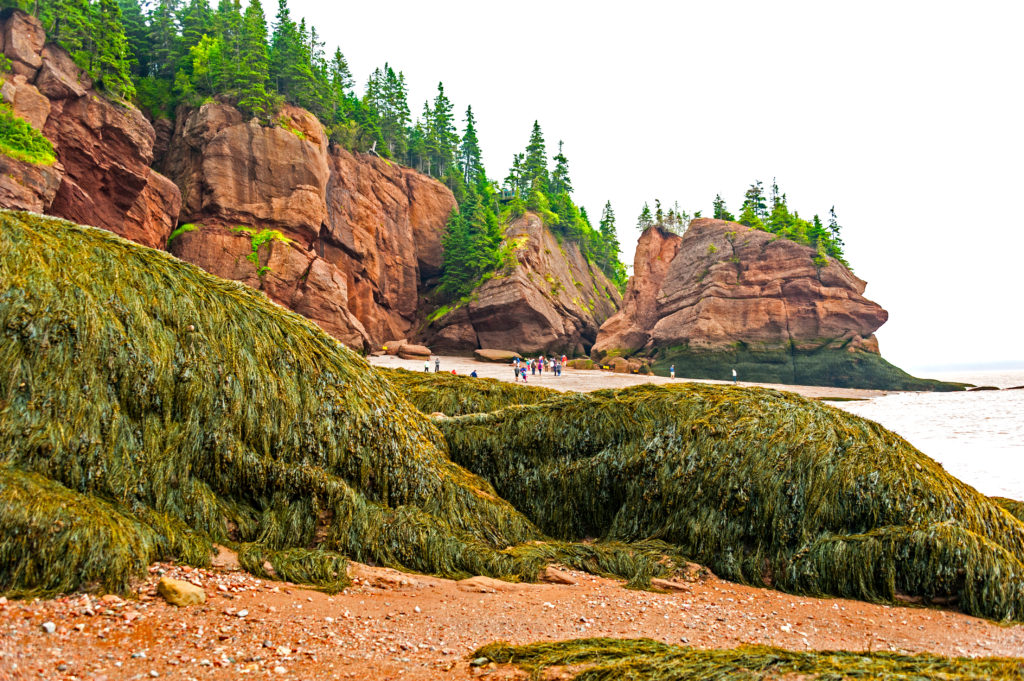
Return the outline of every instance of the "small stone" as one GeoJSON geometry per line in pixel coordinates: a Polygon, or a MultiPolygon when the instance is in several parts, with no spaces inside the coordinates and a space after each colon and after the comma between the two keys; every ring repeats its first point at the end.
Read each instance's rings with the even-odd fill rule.
{"type": "Polygon", "coordinates": [[[419,606],[415,606],[414,608],[414,612],[419,613],[423,612],[419,606]]]}
{"type": "Polygon", "coordinates": [[[55,632],[56,628],[55,624],[50,621],[41,624],[41,629],[46,633],[51,634],[55,632]]]}
{"type": "Polygon", "coordinates": [[[159,673],[157,671],[153,670],[152,669],[149,673],[149,676],[154,678],[159,677],[159,673]]]}
{"type": "Polygon", "coordinates": [[[158,593],[170,604],[181,607],[205,603],[206,595],[203,589],[188,582],[162,577],[157,586],[158,593]]]}
{"type": "Polygon", "coordinates": [[[248,615],[248,611],[246,609],[242,609],[237,612],[237,617],[242,618],[247,616],[248,615]]]}
{"type": "Polygon", "coordinates": [[[285,667],[279,665],[279,666],[274,667],[273,671],[277,674],[285,674],[287,670],[286,669],[285,667]]]}
{"type": "Polygon", "coordinates": [[[474,667],[481,667],[486,665],[490,662],[489,658],[485,657],[474,658],[469,664],[474,667]]]}
{"type": "Polygon", "coordinates": [[[144,652],[138,652],[130,654],[132,655],[130,656],[135,659],[146,659],[146,653],[144,652]]]}

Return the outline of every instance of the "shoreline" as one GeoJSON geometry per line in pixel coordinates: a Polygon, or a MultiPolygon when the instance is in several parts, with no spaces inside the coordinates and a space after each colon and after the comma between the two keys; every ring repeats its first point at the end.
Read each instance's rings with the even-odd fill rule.
{"type": "MultiPolygon", "coordinates": [[[[540,386],[562,391],[588,392],[608,388],[621,388],[643,384],[701,383],[727,385],[732,381],[679,377],[672,379],[664,376],[613,373],[605,370],[584,370],[564,368],[562,376],[557,377],[546,371],[541,375],[529,375],[526,385],[540,386]]],[[[900,393],[907,391],[863,389],[748,382],[740,380],[736,384],[741,386],[767,388],[795,393],[808,398],[824,400],[860,400],[900,393]]],[[[441,371],[450,373],[454,368],[458,375],[468,375],[475,369],[479,377],[495,379],[510,383],[514,382],[511,364],[484,362],[470,357],[443,355],[432,355],[430,366],[432,372],[434,364],[433,357],[439,357],[441,361],[441,371]]],[[[423,360],[405,360],[393,355],[367,356],[368,362],[375,367],[398,368],[422,372],[424,365],[423,360]]]]}

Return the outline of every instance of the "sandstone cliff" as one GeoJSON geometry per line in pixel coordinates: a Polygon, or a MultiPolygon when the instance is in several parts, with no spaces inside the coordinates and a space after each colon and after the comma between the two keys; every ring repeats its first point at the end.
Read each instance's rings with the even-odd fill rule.
{"type": "Polygon", "coordinates": [[[181,110],[160,168],[176,181],[184,196],[180,222],[196,225],[170,242],[170,252],[219,276],[244,282],[266,292],[272,299],[304,315],[350,346],[366,350],[385,339],[407,337],[418,319],[420,280],[436,275],[441,265],[440,241],[449,214],[456,204],[447,188],[431,178],[372,156],[354,155],[329,143],[318,120],[306,110],[286,106],[281,113],[281,126],[267,127],[243,119],[237,110],[225,104],[209,103],[196,110],[181,110]],[[272,240],[257,250],[258,265],[246,259],[254,244],[252,235],[236,228],[279,231],[285,240],[272,240]]]}
{"type": "Polygon", "coordinates": [[[538,216],[529,213],[509,224],[506,230],[507,243],[515,244],[515,262],[479,286],[468,299],[457,304],[447,313],[432,322],[425,333],[431,349],[447,352],[471,352],[478,348],[497,348],[527,353],[565,352],[582,354],[589,351],[596,339],[599,325],[619,308],[621,297],[617,289],[596,266],[586,260],[576,243],[568,240],[560,241],[542,222],[538,216]]]}
{"type": "Polygon", "coordinates": [[[50,166],[33,165],[0,155],[0,206],[44,212],[84,224],[102,227],[151,247],[162,247],[174,226],[180,205],[180,194],[172,182],[149,168],[153,160],[154,128],[136,108],[112,103],[94,91],[89,77],[76,66],[64,50],[45,42],[45,34],[37,19],[17,10],[5,10],[0,16],[0,48],[13,65],[10,72],[1,75],[0,95],[16,114],[29,122],[54,144],[58,162],[50,166]]]}
{"type": "Polygon", "coordinates": [[[595,359],[637,355],[653,358],[662,370],[674,363],[679,376],[728,379],[734,367],[742,380],[884,388],[936,388],[937,383],[917,380],[882,360],[874,333],[888,318],[886,311],[862,295],[867,284],[834,258],[819,267],[813,248],[735,223],[703,218],[694,220],[682,238],[653,227],[642,234],[637,247],[634,269],[620,312],[603,323],[592,353],[595,359]]]}

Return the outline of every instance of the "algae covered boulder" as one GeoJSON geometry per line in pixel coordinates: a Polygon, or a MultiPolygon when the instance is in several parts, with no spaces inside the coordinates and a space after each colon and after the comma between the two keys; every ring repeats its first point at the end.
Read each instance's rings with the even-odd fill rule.
{"type": "Polygon", "coordinates": [[[533,404],[524,401],[491,414],[472,414],[439,421],[453,459],[490,481],[496,490],[548,534],[565,541],[590,537],[626,542],[657,538],[725,578],[794,592],[893,602],[901,594],[939,603],[956,603],[966,612],[996,619],[1024,620],[1024,524],[991,500],[955,478],[900,437],[877,424],[791,393],[757,388],[686,384],[556,395],[533,404]]]}
{"type": "Polygon", "coordinates": [[[431,423],[359,358],[307,320],[272,303],[263,294],[103,231],[26,213],[0,212],[0,429],[0,592],[16,595],[61,592],[90,586],[121,592],[157,557],[207,565],[214,542],[238,546],[242,566],[260,575],[268,562],[281,578],[339,588],[346,581],[344,557],[439,574],[532,577],[542,565],[498,550],[543,536],[481,479],[448,460],[443,440],[431,423]]]}

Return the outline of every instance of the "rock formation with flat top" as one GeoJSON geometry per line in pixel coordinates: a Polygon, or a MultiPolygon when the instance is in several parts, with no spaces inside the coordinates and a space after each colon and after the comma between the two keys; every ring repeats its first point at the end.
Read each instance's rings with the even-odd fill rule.
{"type": "Polygon", "coordinates": [[[674,363],[678,376],[729,380],[735,367],[740,380],[890,389],[908,388],[927,389],[941,385],[911,377],[882,359],[874,333],[889,317],[885,309],[863,296],[867,284],[833,257],[824,264],[815,263],[816,250],[779,236],[732,222],[704,218],[693,220],[682,238],[653,226],[642,234],[637,247],[634,270],[620,311],[603,324],[591,356],[597,361],[616,356],[642,356],[652,358],[663,371],[674,363]]]}

